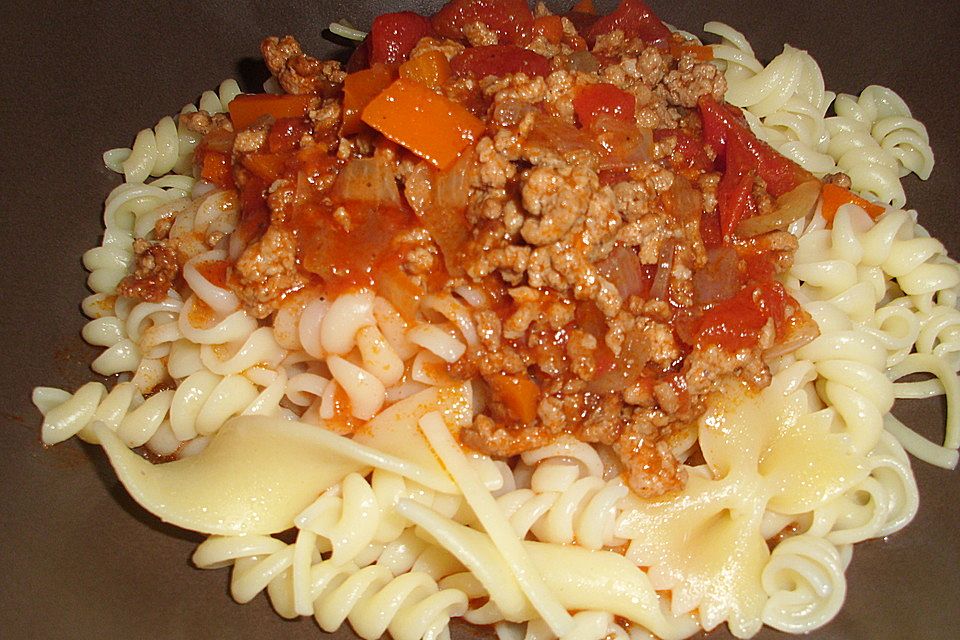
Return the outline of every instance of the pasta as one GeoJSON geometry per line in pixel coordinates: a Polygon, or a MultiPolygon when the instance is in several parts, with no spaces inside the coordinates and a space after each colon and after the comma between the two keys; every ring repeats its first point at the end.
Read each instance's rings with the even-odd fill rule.
{"type": "MultiPolygon", "coordinates": [[[[522,341],[535,319],[519,313],[494,319],[496,305],[535,303],[561,327],[592,322],[569,307],[587,298],[607,318],[619,317],[610,293],[633,285],[655,304],[661,279],[686,270],[680,238],[657,247],[647,282],[623,284],[608,262],[575,285],[583,297],[542,301],[520,274],[505,296],[480,276],[416,294],[413,308],[402,290],[410,282],[385,269],[387,285],[363,280],[380,260],[362,241],[336,250],[357,254],[367,272],[352,274],[353,258],[327,248],[344,263],[311,267],[333,280],[349,271],[349,286],[324,288],[310,280],[295,281],[273,304],[268,288],[287,275],[264,246],[281,253],[287,237],[270,235],[271,221],[250,237],[249,194],[208,172],[209,144],[178,115],[140,132],[131,148],[107,151],[103,162],[125,178],[104,203],[104,241],[83,256],[93,294],[84,300],[84,340],[104,349],[91,366],[98,375],[119,376],[112,388],[92,381],[72,392],[39,386],[32,400],[43,415],[41,439],[50,446],[76,436],[103,449],[124,486],[139,504],[164,521],[208,536],[191,558],[198,569],[231,568],[230,593],[241,604],[264,594],[283,618],[310,616],[328,633],[348,623],[360,638],[448,639],[451,618],[493,627],[508,640],[684,638],[725,624],[736,638],[752,637],[764,625],[793,634],[816,630],[838,615],[847,591],[845,572],[857,543],[900,531],[916,514],[919,498],[908,455],[953,469],[960,445],[960,267],[907,209],[900,179],[910,173],[927,179],[934,163],[927,132],[893,90],[871,85],[858,96],[831,93],[811,55],[790,46],[764,66],[742,34],[719,22],[703,28],[720,39],[709,65],[726,80],[726,102],[742,108],[751,132],[818,179],[843,172],[858,195],[828,212],[825,196],[785,224],[797,243],[777,284],[794,315],[768,316],[757,334],[809,316],[818,329],[787,349],[772,336],[759,371],[744,364],[729,378],[722,375],[697,419],[654,445],[657,460],[677,460],[678,484],[648,495],[636,489],[618,440],[574,438],[574,431],[505,456],[472,449],[466,436],[503,396],[523,423],[523,379],[504,392],[491,376],[456,368],[492,340],[522,341]],[[925,439],[890,413],[896,399],[944,396],[948,410],[942,442],[925,439]],[[175,279],[151,270],[155,292],[136,289],[150,247],[171,247],[179,268],[175,279]],[[251,286],[240,266],[257,245],[253,270],[267,274],[251,286]],[[157,465],[140,455],[144,450],[165,460],[157,465]]],[[[361,171],[368,190],[408,144],[391,136],[391,144],[367,149],[344,134],[338,143],[352,162],[326,185],[335,194],[351,193],[350,171],[361,171]]],[[[431,172],[425,196],[409,185],[433,170],[412,160],[403,169],[404,193],[388,178],[375,208],[389,228],[388,200],[440,201],[455,189],[431,172]]],[[[581,330],[587,350],[608,349],[612,360],[631,358],[634,335],[656,335],[653,321],[624,324],[599,339],[581,330]]],[[[239,87],[230,80],[180,113],[231,113],[231,136],[257,129],[240,126],[239,87]]],[[[515,234],[565,236],[547,210],[560,180],[540,200],[520,195],[522,206],[540,211],[536,224],[517,219],[515,234]]],[[[452,229],[431,227],[439,252],[408,229],[427,273],[451,269],[443,252],[452,229]]],[[[617,189],[596,183],[581,208],[598,219],[617,189]]],[[[243,171],[263,170],[264,144],[286,145],[264,129],[260,149],[238,161],[243,171]]],[[[671,385],[651,384],[646,394],[661,407],[684,404],[671,385]]],[[[530,254],[543,284],[562,278],[562,264],[530,254]]],[[[261,186],[266,199],[301,198],[302,183],[286,194],[280,178],[261,186]]],[[[512,142],[483,140],[476,152],[496,162],[512,142]]],[[[279,97],[295,97],[287,70],[275,74],[279,97]]],[[[642,188],[675,195],[673,174],[665,187],[651,176],[642,188]]],[[[343,206],[330,214],[348,229],[358,223],[343,206]]],[[[460,181],[491,179],[461,165],[460,181]]],[[[313,119],[328,105],[319,99],[299,120],[313,119]]],[[[532,93],[549,83],[521,76],[532,93]]],[[[633,398],[644,392],[640,379],[631,379],[633,398]]],[[[571,169],[562,179],[590,183],[571,169]]]]}

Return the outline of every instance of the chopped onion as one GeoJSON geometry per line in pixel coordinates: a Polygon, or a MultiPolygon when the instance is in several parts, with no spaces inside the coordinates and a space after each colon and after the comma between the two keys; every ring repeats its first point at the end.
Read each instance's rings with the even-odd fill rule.
{"type": "Polygon", "coordinates": [[[741,222],[736,228],[736,235],[743,237],[753,237],[773,230],[784,229],[794,221],[811,215],[819,199],[822,186],[820,180],[807,180],[777,199],[775,208],[771,213],[747,219],[741,222]]]}
{"type": "Polygon", "coordinates": [[[808,344],[818,337],[820,333],[816,322],[812,318],[792,329],[789,334],[783,342],[776,343],[763,353],[764,359],[768,361],[787,355],[808,344]]]}
{"type": "Polygon", "coordinates": [[[615,116],[604,114],[596,118],[590,128],[600,146],[605,152],[600,161],[599,170],[631,170],[651,160],[653,149],[653,137],[652,130],[639,127],[634,122],[627,122],[615,116]]]}
{"type": "Polygon", "coordinates": [[[699,269],[693,276],[693,302],[697,305],[706,305],[731,298],[740,290],[741,285],[738,267],[739,258],[735,249],[727,244],[711,248],[707,252],[707,261],[703,268],[699,269]]]}
{"type": "Polygon", "coordinates": [[[616,287],[621,296],[625,299],[632,295],[643,295],[645,291],[645,283],[643,277],[643,267],[635,250],[618,245],[603,262],[599,264],[598,268],[602,275],[616,287]]]}
{"type": "Polygon", "coordinates": [[[669,290],[670,277],[673,269],[676,245],[674,240],[670,239],[665,242],[661,247],[658,257],[658,265],[656,273],[653,280],[650,293],[651,297],[660,300],[666,300],[669,290]]]}
{"type": "Polygon", "coordinates": [[[465,217],[472,178],[477,168],[472,152],[463,155],[453,167],[442,172],[437,172],[422,162],[407,178],[406,198],[440,249],[448,272],[455,276],[463,273],[461,256],[463,249],[470,237],[470,229],[465,217]],[[421,183],[415,188],[410,188],[417,182],[421,183]]]}
{"type": "Polygon", "coordinates": [[[599,61],[593,53],[585,51],[576,51],[569,56],[570,63],[569,67],[571,71],[576,71],[586,73],[594,73],[598,72],[600,65],[599,61]]]}
{"type": "Polygon", "coordinates": [[[397,186],[395,172],[390,162],[383,158],[374,157],[354,159],[345,166],[338,176],[334,184],[333,193],[335,197],[341,200],[350,200],[379,205],[385,204],[397,207],[401,207],[400,196],[397,186]]]}

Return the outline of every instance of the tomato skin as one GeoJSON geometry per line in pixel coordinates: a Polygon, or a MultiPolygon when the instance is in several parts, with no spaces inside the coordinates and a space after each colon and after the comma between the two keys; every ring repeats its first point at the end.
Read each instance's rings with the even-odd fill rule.
{"type": "Polygon", "coordinates": [[[744,143],[740,132],[735,131],[731,133],[725,149],[726,167],[717,189],[717,208],[722,236],[727,239],[733,235],[734,230],[741,221],[756,215],[757,211],[756,203],[753,197],[753,190],[757,173],[753,157],[744,143]]]}
{"type": "Polygon", "coordinates": [[[750,165],[766,184],[768,192],[774,197],[778,197],[792,190],[803,182],[814,179],[814,176],[789,159],[783,156],[752,133],[741,111],[732,105],[719,103],[710,96],[702,96],[699,101],[699,109],[703,124],[703,134],[705,142],[709,143],[717,153],[717,167],[723,169],[730,164],[728,145],[735,136],[741,147],[751,156],[750,165]]]}
{"type": "Polygon", "coordinates": [[[366,69],[369,65],[371,41],[369,34],[354,50],[348,59],[344,69],[346,73],[351,74],[366,69]]]}
{"type": "Polygon", "coordinates": [[[370,47],[368,63],[399,64],[407,60],[410,53],[421,38],[430,35],[433,31],[430,20],[413,12],[405,11],[380,15],[373,22],[370,33],[370,47]]]}
{"type": "Polygon", "coordinates": [[[231,159],[229,154],[223,153],[209,149],[203,149],[197,154],[195,162],[200,166],[200,177],[207,181],[225,189],[231,189],[235,187],[233,177],[231,159]]]}
{"type": "Polygon", "coordinates": [[[714,163],[707,155],[702,142],[696,137],[680,129],[659,129],[654,132],[654,140],[658,142],[671,137],[675,138],[676,142],[670,161],[674,169],[693,171],[700,173],[712,170],[714,163]]]}
{"type": "Polygon", "coordinates": [[[277,153],[294,151],[299,148],[301,139],[304,134],[309,133],[311,128],[308,121],[302,118],[278,118],[270,129],[267,142],[270,153],[277,153]]]}
{"type": "Polygon", "coordinates": [[[766,323],[769,316],[754,301],[753,295],[755,290],[753,287],[745,287],[736,295],[713,306],[702,315],[697,330],[697,344],[701,347],[705,345],[715,345],[731,352],[750,347],[756,344],[759,332],[766,323]]]}
{"type": "Polygon", "coordinates": [[[529,77],[537,76],[546,77],[551,71],[550,63],[548,59],[532,51],[512,45],[489,45],[491,46],[471,47],[466,49],[450,61],[451,70],[456,74],[461,76],[472,75],[479,78],[491,75],[496,76],[518,73],[524,73],[529,77]]]}
{"type": "Polygon", "coordinates": [[[481,22],[497,34],[501,44],[519,44],[529,38],[532,32],[534,19],[526,0],[451,0],[438,11],[431,19],[432,26],[439,35],[456,40],[464,40],[463,26],[475,22],[481,22]]]}
{"type": "Polygon", "coordinates": [[[648,44],[658,43],[668,41],[672,33],[642,0],[622,0],[612,13],[597,20],[587,31],[587,40],[592,43],[599,36],[617,30],[622,30],[626,38],[639,38],[648,44]]]}
{"type": "Polygon", "coordinates": [[[634,123],[636,118],[636,100],[635,96],[619,89],[614,85],[606,83],[589,84],[578,91],[573,101],[574,109],[581,126],[589,129],[600,115],[606,114],[627,122],[634,123]]]}

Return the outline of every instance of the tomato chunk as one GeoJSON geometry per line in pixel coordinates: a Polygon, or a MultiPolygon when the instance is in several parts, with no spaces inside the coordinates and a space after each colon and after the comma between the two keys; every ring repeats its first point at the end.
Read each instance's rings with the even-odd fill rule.
{"type": "Polygon", "coordinates": [[[204,149],[198,163],[200,167],[200,177],[205,180],[225,189],[233,188],[234,184],[230,157],[228,154],[208,149],[204,149]]]}
{"type": "Polygon", "coordinates": [[[814,179],[812,175],[759,139],[751,132],[741,111],[732,105],[719,103],[710,96],[704,96],[699,99],[699,109],[703,124],[704,140],[710,144],[717,153],[718,164],[721,168],[730,162],[725,150],[730,139],[734,134],[753,159],[752,165],[756,170],[759,177],[765,181],[769,193],[774,197],[778,197],[792,190],[803,182],[814,179]]]}
{"type": "Polygon", "coordinates": [[[470,75],[480,78],[492,75],[497,76],[518,73],[523,73],[530,77],[537,76],[548,76],[551,70],[550,63],[548,59],[532,51],[514,45],[492,45],[468,48],[449,62],[454,73],[461,76],[470,75]]]}
{"type": "Polygon", "coordinates": [[[741,221],[756,215],[757,209],[753,194],[757,172],[754,158],[743,141],[740,132],[732,132],[725,149],[726,167],[717,189],[717,207],[721,232],[724,238],[732,237],[734,230],[741,221]]]}
{"type": "Polygon", "coordinates": [[[728,351],[735,351],[755,345],[759,332],[767,322],[768,316],[754,300],[754,287],[745,287],[736,295],[714,306],[704,313],[700,321],[697,333],[697,345],[716,345],[728,351]]]}
{"type": "Polygon", "coordinates": [[[456,40],[464,40],[463,28],[467,25],[479,21],[499,35],[499,42],[503,44],[518,44],[526,40],[531,35],[534,19],[526,0],[451,0],[432,17],[432,26],[440,36],[456,40]]]}
{"type": "Polygon", "coordinates": [[[680,129],[659,129],[654,132],[654,140],[658,142],[673,137],[675,141],[674,149],[670,159],[671,165],[677,170],[693,170],[698,173],[711,170],[714,162],[708,157],[700,139],[680,129]]]}
{"type": "Polygon", "coordinates": [[[410,11],[379,15],[373,22],[370,31],[370,44],[369,63],[398,64],[405,61],[419,40],[433,32],[430,21],[426,18],[410,11]]]}
{"type": "Polygon", "coordinates": [[[268,147],[271,153],[291,152],[299,148],[302,136],[310,131],[309,121],[303,118],[279,118],[270,129],[268,136],[268,147]]]}
{"type": "Polygon", "coordinates": [[[622,30],[626,38],[639,38],[648,44],[664,42],[670,39],[672,33],[642,0],[622,0],[616,9],[608,15],[600,18],[592,25],[587,33],[587,41],[594,42],[598,36],[617,30],[622,30]]]}
{"type": "Polygon", "coordinates": [[[600,115],[606,114],[627,122],[635,123],[636,111],[636,99],[633,95],[619,89],[614,85],[606,83],[589,84],[578,91],[573,101],[574,110],[581,125],[587,128],[591,127],[600,115]]]}
{"type": "Polygon", "coordinates": [[[556,15],[549,15],[534,19],[533,32],[536,35],[542,35],[546,40],[552,44],[560,44],[564,34],[561,17],[556,15]]]}

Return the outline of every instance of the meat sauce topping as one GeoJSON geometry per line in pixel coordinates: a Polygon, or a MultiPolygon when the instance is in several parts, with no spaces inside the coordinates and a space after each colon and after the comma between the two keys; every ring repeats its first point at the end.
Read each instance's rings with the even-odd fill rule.
{"type": "MultiPolygon", "coordinates": [[[[472,425],[461,432],[463,444],[495,456],[511,456],[568,435],[612,448],[632,490],[650,497],[683,487],[682,459],[695,449],[695,424],[709,396],[732,378],[761,389],[771,378],[764,358],[816,333],[815,325],[775,278],[790,266],[797,242],[785,229],[784,215],[805,215],[814,207],[821,183],[752,135],[739,110],[723,102],[726,85],[707,48],[669,31],[641,0],[625,0],[608,16],[592,15],[589,2],[564,15],[553,15],[541,4],[532,12],[523,0],[453,0],[430,18],[407,12],[381,15],[345,67],[308,56],[293,37],[264,39],[261,52],[286,94],[239,96],[230,106],[230,118],[196,117],[205,134],[194,159],[199,176],[239,195],[240,221],[229,245],[230,264],[206,267],[234,291],[250,314],[267,319],[295,292],[307,289],[329,296],[370,287],[412,322],[427,294],[471,290],[468,306],[480,340],[445,372],[456,379],[475,380],[482,406],[472,425]]],[[[144,269],[154,262],[165,265],[156,277],[138,272],[124,289],[133,293],[174,277],[164,251],[142,247],[144,269]]]]}

